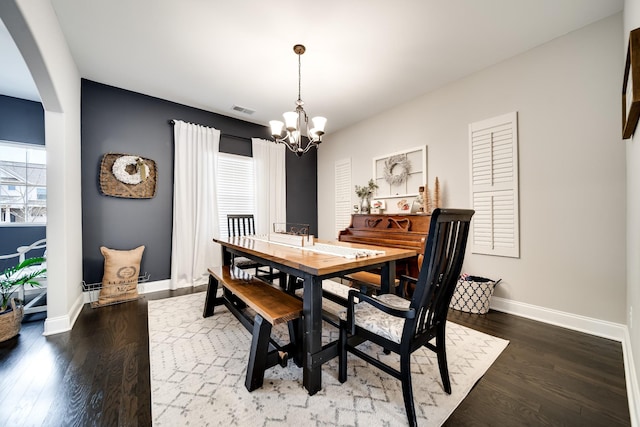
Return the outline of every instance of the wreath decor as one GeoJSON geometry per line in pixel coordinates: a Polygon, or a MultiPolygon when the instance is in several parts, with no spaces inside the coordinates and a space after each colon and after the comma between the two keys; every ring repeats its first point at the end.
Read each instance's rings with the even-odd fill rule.
{"type": "Polygon", "coordinates": [[[396,155],[388,158],[384,164],[384,178],[387,183],[391,185],[396,185],[404,183],[407,179],[412,165],[405,155],[396,155]]]}
{"type": "Polygon", "coordinates": [[[112,171],[117,180],[126,184],[135,185],[145,181],[149,175],[149,168],[141,158],[137,156],[124,155],[117,158],[113,164],[112,171]],[[132,174],[127,171],[127,166],[134,165],[136,166],[136,172],[132,174]]]}
{"type": "Polygon", "coordinates": [[[155,161],[139,156],[117,153],[109,153],[104,154],[100,165],[99,180],[101,192],[107,196],[138,199],[146,199],[153,198],[156,192],[157,174],[158,173],[155,161]]]}

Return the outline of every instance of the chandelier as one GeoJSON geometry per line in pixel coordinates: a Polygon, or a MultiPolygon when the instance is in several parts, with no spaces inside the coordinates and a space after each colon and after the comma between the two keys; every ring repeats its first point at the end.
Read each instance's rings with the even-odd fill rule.
{"type": "Polygon", "coordinates": [[[327,119],[323,117],[315,117],[311,119],[313,127],[309,129],[309,119],[303,107],[304,103],[301,98],[300,92],[301,84],[301,55],[305,53],[306,48],[300,44],[296,44],[293,48],[294,52],[298,55],[298,97],[295,110],[283,114],[285,122],[274,120],[270,121],[271,133],[275,142],[285,144],[286,147],[300,157],[313,147],[317,147],[321,143],[322,137],[327,119]],[[302,137],[306,136],[306,142],[302,137]],[[302,134],[304,128],[305,135],[302,134]]]}

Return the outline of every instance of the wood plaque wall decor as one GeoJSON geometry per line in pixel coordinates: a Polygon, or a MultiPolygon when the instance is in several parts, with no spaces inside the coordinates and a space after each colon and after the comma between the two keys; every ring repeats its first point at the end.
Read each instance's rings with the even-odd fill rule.
{"type": "Polygon", "coordinates": [[[640,114],[640,27],[630,32],[624,73],[622,95],[622,119],[623,139],[630,138],[634,133],[640,114]]]}
{"type": "Polygon", "coordinates": [[[153,160],[133,155],[118,153],[109,153],[104,155],[101,162],[99,178],[100,186],[102,193],[109,196],[125,198],[146,199],[154,197],[156,192],[157,172],[157,167],[153,160]],[[114,173],[114,163],[117,167],[114,173]]]}

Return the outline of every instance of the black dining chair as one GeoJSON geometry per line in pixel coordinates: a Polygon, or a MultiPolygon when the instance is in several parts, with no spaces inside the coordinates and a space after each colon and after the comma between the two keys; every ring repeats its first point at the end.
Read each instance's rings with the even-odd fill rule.
{"type": "Polygon", "coordinates": [[[450,395],[451,389],[446,356],[445,331],[448,308],[462,267],[473,210],[449,209],[436,209],[432,214],[421,270],[417,279],[401,275],[401,286],[410,281],[416,285],[410,301],[394,294],[384,294],[374,297],[355,290],[349,292],[347,309],[340,324],[339,353],[339,382],[345,382],[347,378],[347,351],[357,356],[401,381],[405,407],[410,426],[416,426],[416,413],[414,405],[410,365],[412,353],[424,346],[436,353],[444,391],[450,395]],[[380,345],[385,353],[395,352],[400,358],[400,370],[383,363],[370,353],[356,347],[367,341],[380,345]]]}
{"type": "MultiPolygon", "coordinates": [[[[255,235],[255,222],[253,214],[227,214],[227,224],[229,237],[238,237],[255,235]]],[[[274,273],[273,268],[264,265],[244,257],[237,257],[232,254],[231,259],[231,265],[244,270],[255,269],[255,276],[263,278],[272,281],[278,275],[274,273]]]]}

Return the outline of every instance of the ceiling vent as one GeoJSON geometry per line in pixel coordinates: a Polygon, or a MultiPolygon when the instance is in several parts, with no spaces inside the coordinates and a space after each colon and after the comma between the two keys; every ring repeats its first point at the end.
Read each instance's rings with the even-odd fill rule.
{"type": "Polygon", "coordinates": [[[255,110],[254,110],[244,107],[236,105],[233,105],[232,110],[238,112],[249,115],[251,115],[255,113],[255,110]]]}

